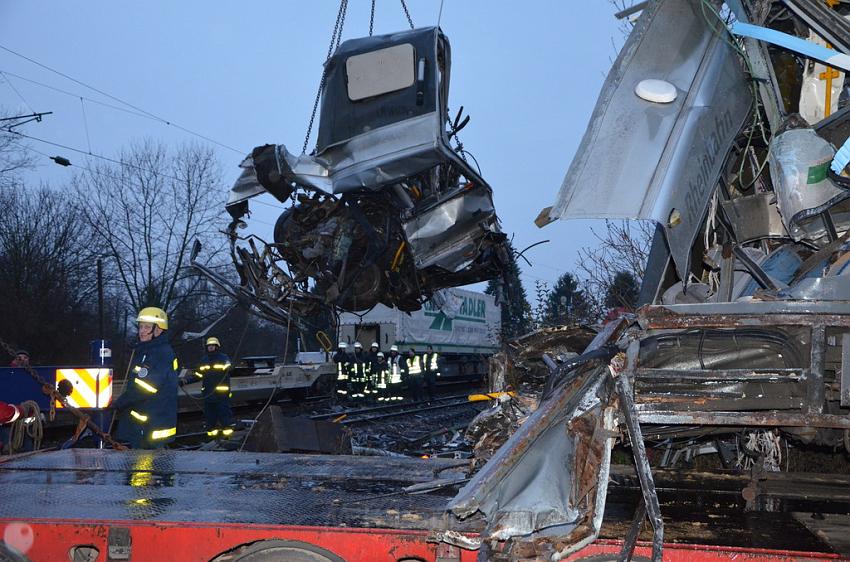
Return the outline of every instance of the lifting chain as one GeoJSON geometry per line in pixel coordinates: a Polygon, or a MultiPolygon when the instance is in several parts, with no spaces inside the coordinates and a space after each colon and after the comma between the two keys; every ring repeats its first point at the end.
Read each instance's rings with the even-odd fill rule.
{"type": "Polygon", "coordinates": [[[339,46],[345,21],[346,11],[347,13],[348,0],[341,0],[331,39],[323,68],[322,75],[317,93],[314,102],[304,142],[302,148],[301,155],[305,154],[308,146],[318,106],[326,81],[327,62],[330,58],[335,49],[339,46]]]}
{"type": "MultiPolygon", "coordinates": [[[[42,390],[46,394],[53,400],[63,403],[68,411],[69,411],[80,420],[80,425],[85,425],[114,449],[117,450],[125,450],[128,448],[114,440],[109,433],[103,431],[99,426],[92,422],[89,416],[77,408],[67,404],[63,396],[51,385],[45,381],[31,366],[27,365],[23,367],[30,376],[32,378],[42,386],[42,390]]],[[[14,357],[17,351],[1,338],[0,340],[0,346],[9,354],[14,357]]]]}
{"type": "Polygon", "coordinates": [[[414,25],[405,0],[400,0],[407,20],[411,29],[414,29],[414,25]]]}
{"type": "MultiPolygon", "coordinates": [[[[320,100],[326,83],[326,75],[327,63],[335,49],[339,47],[341,40],[348,4],[348,0],[341,0],[337,16],[324,65],[322,75],[311,113],[301,153],[302,155],[306,154],[320,100]]],[[[371,0],[371,6],[369,32],[369,36],[373,36],[375,10],[376,0],[371,0]]],[[[406,18],[411,29],[414,29],[414,24],[405,0],[400,0],[406,18]]]]}

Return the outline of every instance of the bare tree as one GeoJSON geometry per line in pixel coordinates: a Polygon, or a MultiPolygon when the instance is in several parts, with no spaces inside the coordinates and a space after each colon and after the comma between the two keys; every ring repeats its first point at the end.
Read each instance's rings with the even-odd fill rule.
{"type": "MultiPolygon", "coordinates": [[[[15,124],[15,120],[0,121],[0,188],[9,188],[19,184],[21,180],[21,173],[34,165],[34,159],[22,142],[22,138],[11,131],[11,127],[15,124]]],[[[13,117],[9,112],[0,107],[0,118],[13,117]]]]}
{"type": "Polygon", "coordinates": [[[120,163],[101,164],[74,177],[74,186],[80,200],[82,214],[95,233],[93,244],[109,258],[112,271],[132,308],[137,309],[146,306],[159,306],[169,311],[177,311],[186,300],[207,288],[187,267],[190,250],[195,238],[205,242],[204,258],[209,265],[219,257],[224,238],[217,233],[223,226],[223,189],[220,168],[211,149],[196,144],[186,145],[171,153],[163,145],[148,141],[132,146],[120,154],[120,163]]]}
{"type": "Polygon", "coordinates": [[[602,311],[607,296],[616,290],[615,284],[618,274],[629,273],[639,287],[643,278],[650,247],[655,230],[654,224],[647,221],[612,221],[606,220],[604,233],[592,228],[593,235],[598,240],[596,245],[579,249],[579,269],[583,272],[586,282],[586,288],[592,298],[597,301],[597,308],[602,311]]]}
{"type": "Polygon", "coordinates": [[[90,232],[86,224],[79,221],[72,198],[61,192],[44,187],[37,189],[24,189],[20,187],[0,187],[0,203],[5,217],[0,223],[0,293],[3,299],[3,313],[0,317],[0,335],[6,341],[31,350],[35,361],[44,362],[60,361],[69,362],[84,360],[87,356],[87,340],[94,337],[97,325],[93,311],[93,297],[96,290],[95,259],[90,250],[90,232]]]}

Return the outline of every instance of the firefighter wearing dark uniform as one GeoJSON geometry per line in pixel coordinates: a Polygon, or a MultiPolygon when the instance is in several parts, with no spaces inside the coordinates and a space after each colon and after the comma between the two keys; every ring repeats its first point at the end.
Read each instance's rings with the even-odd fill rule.
{"type": "Polygon", "coordinates": [[[195,375],[202,380],[202,386],[203,406],[205,418],[205,429],[209,438],[227,437],[233,433],[233,418],[230,403],[231,392],[230,379],[231,362],[228,356],[220,351],[220,340],[214,336],[206,339],[206,353],[201,359],[195,375]]]}
{"type": "Polygon", "coordinates": [[[406,373],[406,377],[403,377],[410,394],[414,401],[418,401],[422,400],[422,394],[423,378],[421,357],[411,348],[408,352],[406,360],[407,368],[406,373]]]}
{"type": "Polygon", "coordinates": [[[119,426],[116,435],[119,440],[127,442],[131,448],[153,449],[161,447],[173,440],[176,430],[177,412],[178,362],[165,334],[168,328],[168,320],[165,311],[154,306],[141,309],[137,318],[140,342],[135,349],[124,392],[112,405],[117,413],[119,426]]]}
{"type": "Polygon", "coordinates": [[[403,400],[402,391],[402,378],[407,370],[407,364],[403,357],[399,354],[398,347],[394,344],[390,349],[390,355],[387,364],[387,374],[388,378],[386,399],[384,400],[391,402],[403,400]]]}
{"type": "Polygon", "coordinates": [[[361,344],[358,340],[354,345],[354,351],[352,360],[353,364],[353,374],[351,382],[351,388],[352,392],[350,396],[353,401],[358,402],[363,401],[366,397],[365,391],[367,378],[367,360],[361,344]]]}
{"type": "Polygon", "coordinates": [[[387,401],[388,397],[387,391],[388,387],[388,365],[385,356],[383,352],[378,351],[372,364],[372,375],[375,386],[375,393],[376,401],[381,402],[387,401]]]}
{"type": "Polygon", "coordinates": [[[365,360],[366,368],[366,380],[364,392],[367,399],[371,402],[378,401],[378,367],[377,363],[379,350],[379,345],[376,341],[370,345],[370,349],[366,356],[365,360]]]}
{"type": "Polygon", "coordinates": [[[424,375],[424,379],[427,391],[428,399],[433,400],[435,396],[436,386],[436,379],[440,376],[439,367],[439,354],[435,352],[432,345],[428,345],[427,350],[422,356],[422,367],[424,375]]]}
{"type": "Polygon", "coordinates": [[[338,350],[334,355],[333,359],[337,366],[337,375],[335,387],[335,393],[337,400],[344,401],[348,400],[349,396],[351,371],[351,363],[350,358],[347,352],[347,345],[343,342],[339,342],[338,350]]]}

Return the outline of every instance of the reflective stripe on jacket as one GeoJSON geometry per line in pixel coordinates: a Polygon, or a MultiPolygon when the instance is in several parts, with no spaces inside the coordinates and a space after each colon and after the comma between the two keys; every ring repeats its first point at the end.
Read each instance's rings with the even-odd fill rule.
{"type": "MultiPolygon", "coordinates": [[[[149,442],[165,442],[176,433],[177,412],[178,370],[177,359],[165,335],[161,335],[147,342],[140,342],[135,349],[124,392],[114,402],[115,409],[126,413],[128,422],[143,429],[145,438],[149,442]]],[[[119,432],[119,439],[133,442],[139,429],[125,428],[130,432],[125,434],[123,430],[119,432]]]]}
{"type": "Polygon", "coordinates": [[[229,358],[226,354],[219,352],[211,354],[206,354],[202,357],[196,373],[202,377],[202,393],[204,397],[225,397],[229,396],[230,390],[230,378],[231,362],[229,358]]]}

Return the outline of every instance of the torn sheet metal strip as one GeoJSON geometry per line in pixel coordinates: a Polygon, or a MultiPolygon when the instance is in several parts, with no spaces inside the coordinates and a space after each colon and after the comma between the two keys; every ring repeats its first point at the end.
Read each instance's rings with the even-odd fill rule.
{"type": "Polygon", "coordinates": [[[843,52],[850,53],[850,23],[842,16],[821,0],[783,0],[786,5],[822,38],[843,52]]]}
{"type": "MultiPolygon", "coordinates": [[[[744,38],[744,46],[752,78],[757,82],[760,99],[772,134],[777,131],[785,114],[784,104],[772,62],[765,44],[752,38],[744,38]]],[[[770,2],[761,2],[752,15],[748,13],[740,0],[726,0],[727,4],[740,22],[755,24],[763,24],[769,14],[770,2]]]]}
{"type": "Polygon", "coordinates": [[[850,429],[850,417],[839,415],[791,413],[787,411],[728,412],[720,411],[677,411],[643,410],[640,404],[637,405],[639,423],[644,424],[677,425],[741,426],[780,427],[801,427],[850,429]]]}
{"type": "Polygon", "coordinates": [[[744,123],[750,118],[754,93],[738,56],[728,43],[728,38],[715,34],[707,18],[715,17],[697,0],[668,0],[653,3],[646,9],[629,37],[607,78],[585,134],[567,173],[556,201],[549,214],[549,220],[575,218],[648,219],[663,225],[677,272],[684,279],[689,271],[690,251],[700,227],[729,149],[744,123]],[[675,87],[677,95],[671,103],[655,103],[637,96],[634,89],[645,79],[662,80],[675,87]]]}
{"type": "Polygon", "coordinates": [[[748,37],[767,42],[798,53],[808,58],[817,60],[829,66],[850,72],[850,55],[844,54],[798,37],[768,28],[740,22],[735,22],[730,29],[733,34],[748,37]]]}
{"type": "Polygon", "coordinates": [[[840,301],[760,301],[755,300],[742,302],[644,306],[638,312],[637,319],[643,329],[719,328],[743,326],[808,326],[816,324],[840,327],[850,327],[850,302],[840,301]]]}
{"type": "MultiPolygon", "coordinates": [[[[562,388],[553,398],[544,402],[449,504],[448,509],[462,519],[483,511],[488,524],[483,536],[493,539],[501,540],[530,535],[547,528],[548,533],[566,537],[565,542],[579,548],[593,540],[598,533],[604,508],[614,420],[613,411],[607,404],[614,388],[606,365],[580,367],[584,372],[562,388]]],[[[608,324],[587,349],[599,347],[617,339],[628,324],[627,320],[621,319],[608,324]]]]}
{"type": "MultiPolygon", "coordinates": [[[[647,455],[643,436],[634,401],[634,394],[630,379],[636,369],[640,345],[639,341],[635,340],[629,343],[626,369],[617,376],[616,388],[620,403],[620,408],[628,428],[636,469],[639,479],[642,492],[642,498],[651,524],[653,528],[652,553],[652,562],[661,562],[662,558],[664,526],[659,502],[649,461],[647,455]]],[[[612,374],[616,374],[612,368],[612,374]]]]}

